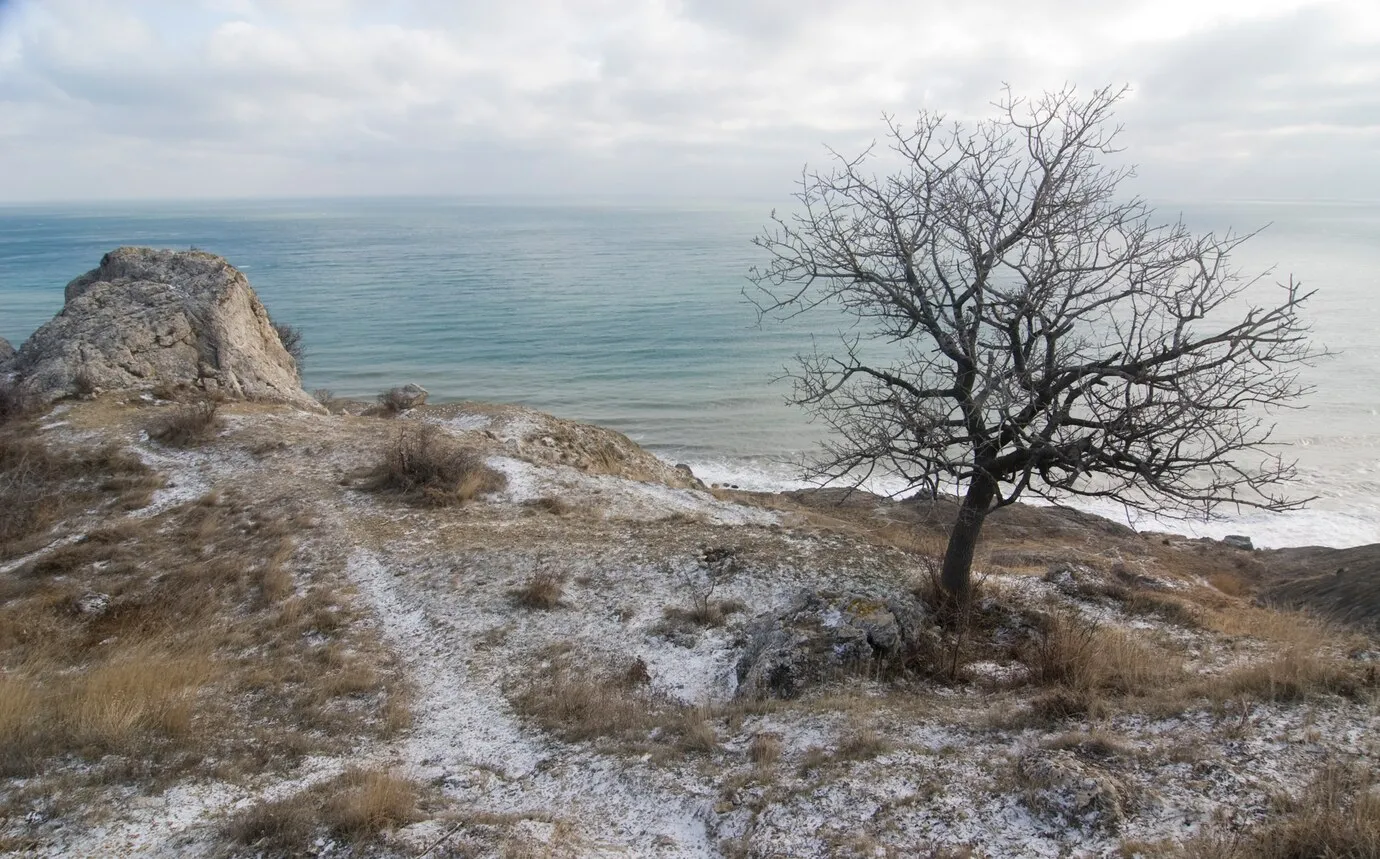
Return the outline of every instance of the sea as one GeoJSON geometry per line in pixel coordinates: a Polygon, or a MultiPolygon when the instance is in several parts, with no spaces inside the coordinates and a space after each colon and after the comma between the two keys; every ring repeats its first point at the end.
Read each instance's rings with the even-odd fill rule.
{"type": "MultiPolygon", "coordinates": [[[[305,336],[304,387],[367,399],[392,386],[414,382],[430,390],[432,401],[471,400],[519,403],[619,430],[667,461],[688,463],[704,481],[763,491],[804,487],[798,462],[825,438],[824,429],[784,401],[790,386],[779,379],[797,354],[834,343],[846,321],[819,314],[793,320],[761,319],[745,294],[748,270],[764,256],[752,243],[772,215],[772,202],[558,201],[416,198],[71,204],[0,207],[0,334],[16,346],[62,308],[64,284],[96,265],[104,252],[123,245],[198,248],[222,255],[245,273],[275,320],[299,327],[305,336]]],[[[1259,546],[1323,545],[1341,547],[1380,542],[1380,203],[1244,201],[1184,204],[1155,203],[1164,219],[1180,216],[1195,231],[1259,231],[1233,258],[1244,270],[1268,272],[1264,285],[1293,276],[1318,291],[1307,307],[1315,340],[1334,354],[1304,372],[1314,390],[1301,408],[1273,414],[1282,451],[1300,462],[1294,496],[1314,499],[1302,510],[1282,514],[1230,509],[1207,521],[1135,515],[1107,502],[1071,504],[1147,529],[1201,536],[1247,535],[1259,546]]],[[[888,493],[904,488],[883,478],[870,487],[888,493]]]]}

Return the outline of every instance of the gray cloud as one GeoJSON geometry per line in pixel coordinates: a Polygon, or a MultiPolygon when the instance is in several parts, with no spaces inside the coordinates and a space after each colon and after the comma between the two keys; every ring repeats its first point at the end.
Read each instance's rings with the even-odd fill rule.
{"type": "Polygon", "coordinates": [[[1088,88],[1129,80],[1134,89],[1123,109],[1129,158],[1142,164],[1140,191],[1150,196],[1379,196],[1380,16],[1359,0],[1261,0],[1251,3],[1176,0],[919,3],[867,0],[844,4],[814,0],[650,0],[632,5],[618,0],[368,3],[351,0],[209,0],[202,2],[31,0],[0,5],[0,201],[102,197],[413,193],[619,193],[783,196],[804,160],[821,161],[823,143],[850,152],[880,133],[879,115],[937,107],[962,118],[982,115],[1004,81],[1027,94],[1073,82],[1088,88]]]}

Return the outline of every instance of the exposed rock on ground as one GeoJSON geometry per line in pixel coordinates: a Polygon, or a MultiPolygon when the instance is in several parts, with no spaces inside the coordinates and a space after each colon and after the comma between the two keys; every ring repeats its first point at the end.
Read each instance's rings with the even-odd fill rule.
{"type": "Polygon", "coordinates": [[[89,395],[98,391],[186,388],[207,393],[288,403],[314,411],[321,407],[300,388],[295,364],[280,342],[267,313],[244,276],[221,257],[198,251],[181,252],[125,247],[106,254],[98,267],[67,284],[63,311],[37,331],[19,348],[15,364],[24,391],[44,403],[74,394],[89,395]]]}
{"type": "Polygon", "coordinates": [[[6,372],[15,356],[15,348],[5,339],[0,336],[0,372],[6,372]]]}
{"type": "Polygon", "coordinates": [[[907,656],[939,652],[926,607],[909,593],[894,593],[882,595],[853,593],[829,595],[808,591],[798,594],[785,607],[753,619],[744,632],[746,643],[735,669],[739,696],[795,698],[812,686],[854,672],[863,672],[903,661],[907,656]]]}

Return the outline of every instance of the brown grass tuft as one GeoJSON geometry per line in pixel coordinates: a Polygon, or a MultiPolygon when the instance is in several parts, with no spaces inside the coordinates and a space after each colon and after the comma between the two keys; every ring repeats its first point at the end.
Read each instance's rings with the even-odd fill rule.
{"type": "Polygon", "coordinates": [[[892,746],[885,738],[869,728],[860,728],[850,732],[841,739],[836,750],[834,757],[839,760],[869,760],[890,751],[892,746]]]}
{"type": "Polygon", "coordinates": [[[523,607],[542,610],[549,610],[560,606],[563,595],[563,578],[555,572],[548,570],[538,570],[522,586],[512,592],[516,602],[523,607]]]}
{"type": "Polygon", "coordinates": [[[1263,822],[1241,832],[1207,831],[1184,844],[1184,854],[1203,859],[1329,859],[1373,857],[1380,856],[1380,795],[1375,773],[1367,767],[1330,764],[1322,769],[1310,785],[1296,798],[1282,798],[1277,809],[1263,822]]]}
{"type": "Polygon", "coordinates": [[[386,771],[351,768],[335,778],[285,798],[261,803],[236,815],[225,827],[224,834],[233,841],[261,849],[293,854],[309,846],[309,842],[322,830],[356,845],[373,843],[384,831],[421,820],[420,807],[423,791],[415,782],[386,771]]]}
{"type": "Polygon", "coordinates": [[[427,506],[445,506],[467,503],[483,493],[499,491],[506,486],[506,476],[488,466],[479,452],[462,446],[433,425],[403,423],[391,444],[384,450],[381,460],[375,468],[369,487],[377,491],[393,492],[427,506]]]}
{"type": "Polygon", "coordinates": [[[783,744],[781,736],[775,733],[763,732],[755,735],[749,745],[747,751],[749,759],[760,769],[770,769],[780,758],[783,751],[783,744]]]}
{"type": "Polygon", "coordinates": [[[193,447],[211,439],[221,424],[218,417],[219,402],[208,399],[174,407],[151,422],[148,428],[148,435],[153,440],[169,446],[184,448],[193,447]]]}

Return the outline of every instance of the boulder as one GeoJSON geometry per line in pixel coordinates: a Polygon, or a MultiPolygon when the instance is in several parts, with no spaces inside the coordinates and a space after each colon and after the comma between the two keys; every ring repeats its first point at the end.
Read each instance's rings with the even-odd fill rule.
{"type": "Polygon", "coordinates": [[[19,350],[15,364],[23,390],[42,401],[103,390],[141,390],[159,386],[188,387],[214,394],[286,402],[315,412],[323,408],[301,389],[294,361],[284,349],[266,311],[243,274],[219,256],[199,251],[178,252],[125,246],[105,255],[98,267],[67,284],[63,311],[32,335],[19,350]]]}
{"type": "Polygon", "coordinates": [[[781,609],[761,615],[750,622],[745,630],[746,646],[736,665],[737,695],[744,697],[794,698],[811,685],[872,664],[901,658],[911,653],[930,651],[938,640],[923,603],[908,594],[875,595],[854,593],[837,595],[803,591],[781,609]]]}
{"type": "Polygon", "coordinates": [[[1247,551],[1254,551],[1253,543],[1250,536],[1233,534],[1224,536],[1221,542],[1230,547],[1247,551]]]}
{"type": "Polygon", "coordinates": [[[0,372],[4,372],[14,359],[16,352],[12,345],[5,339],[0,336],[0,372]]]}

